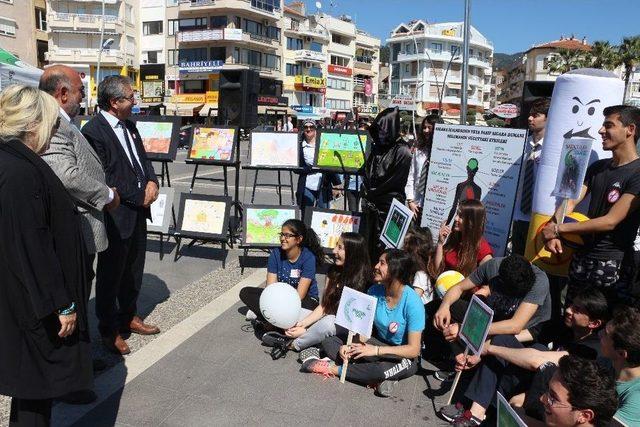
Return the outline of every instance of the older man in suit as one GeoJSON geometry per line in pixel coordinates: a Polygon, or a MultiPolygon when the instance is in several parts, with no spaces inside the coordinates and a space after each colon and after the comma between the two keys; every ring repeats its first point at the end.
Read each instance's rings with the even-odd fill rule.
{"type": "Polygon", "coordinates": [[[96,312],[99,322],[98,327],[106,347],[116,353],[127,354],[131,351],[119,332],[132,332],[146,335],[160,333],[156,326],[145,324],[137,314],[137,300],[142,282],[146,249],[146,219],[150,217],[150,206],[158,196],[158,181],[153,168],[145,153],[141,138],[134,123],[128,119],[136,102],[130,79],[122,76],[108,76],[98,86],[98,104],[101,111],[83,127],[82,132],[101,159],[108,184],[117,188],[121,198],[121,205],[105,217],[109,248],[98,256],[96,291],[96,312]]]}
{"type": "MultiPolygon", "coordinates": [[[[89,283],[93,280],[94,274],[93,265],[96,253],[104,251],[108,244],[103,211],[115,209],[119,204],[119,196],[115,188],[109,188],[106,184],[105,175],[99,157],[84,137],[71,121],[79,114],[84,88],[78,73],[68,66],[55,65],[46,69],[40,79],[39,88],[53,96],[60,106],[60,126],[52,138],[49,147],[41,157],[47,162],[73,199],[81,215],[80,220],[84,242],[88,253],[86,269],[89,283]]],[[[61,399],[68,403],[88,403],[96,399],[95,395],[90,389],[71,393],[61,399]]],[[[94,369],[104,363],[98,360],[94,362],[94,369]]]]}

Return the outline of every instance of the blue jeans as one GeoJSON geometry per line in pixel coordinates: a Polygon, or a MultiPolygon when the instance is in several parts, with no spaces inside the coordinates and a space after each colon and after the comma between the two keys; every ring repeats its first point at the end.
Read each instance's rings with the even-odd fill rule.
{"type": "Polygon", "coordinates": [[[305,187],[304,189],[303,198],[301,205],[301,209],[308,206],[315,206],[321,208],[327,208],[328,206],[327,195],[325,190],[321,188],[318,190],[311,190],[305,187]]]}

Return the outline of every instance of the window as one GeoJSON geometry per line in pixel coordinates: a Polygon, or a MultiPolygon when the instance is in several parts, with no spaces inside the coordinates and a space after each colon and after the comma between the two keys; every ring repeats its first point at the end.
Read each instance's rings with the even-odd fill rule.
{"type": "Polygon", "coordinates": [[[178,0],[166,0],[166,6],[177,6],[178,4],[178,0]]]}
{"type": "Polygon", "coordinates": [[[348,80],[337,79],[333,78],[328,78],[327,81],[327,87],[332,89],[341,90],[350,90],[350,85],[348,80]]]}
{"type": "Polygon", "coordinates": [[[335,110],[350,110],[351,108],[351,101],[347,100],[333,99],[326,99],[326,108],[332,109],[335,110]]]}
{"type": "Polygon", "coordinates": [[[36,27],[38,30],[47,31],[46,12],[44,9],[39,8],[35,8],[36,27]]]}
{"type": "Polygon", "coordinates": [[[348,39],[337,34],[332,34],[332,42],[335,43],[349,46],[349,42],[348,39]]]}
{"type": "Polygon", "coordinates": [[[405,64],[405,73],[410,73],[410,68],[411,70],[410,66],[411,68],[410,64],[405,64]]]}
{"type": "Polygon", "coordinates": [[[264,54],[263,57],[263,62],[262,66],[268,68],[275,70],[279,70],[280,68],[280,57],[276,55],[270,54],[264,54]]]}
{"type": "Polygon", "coordinates": [[[160,53],[161,55],[161,51],[149,51],[147,52],[146,53],[147,59],[147,63],[152,64],[157,64],[158,62],[158,57],[160,53]]]}
{"type": "Polygon", "coordinates": [[[170,19],[167,26],[168,28],[168,35],[172,36],[176,34],[179,30],[179,20],[177,19],[170,19]]]}
{"type": "Polygon", "coordinates": [[[251,6],[256,8],[270,12],[280,10],[280,1],[278,0],[251,0],[251,6]]]}
{"type": "Polygon", "coordinates": [[[310,45],[310,50],[313,51],[318,52],[322,52],[322,44],[318,43],[319,42],[312,41],[310,45]]]}
{"type": "Polygon", "coordinates": [[[303,40],[301,39],[287,37],[287,49],[290,50],[298,50],[303,49],[303,40]]]}
{"type": "Polygon", "coordinates": [[[183,93],[205,93],[206,90],[205,87],[206,80],[184,80],[180,82],[183,89],[183,93]]]}
{"type": "Polygon", "coordinates": [[[297,20],[292,18],[290,21],[290,29],[294,30],[298,30],[300,22],[297,20]]]}
{"type": "Polygon", "coordinates": [[[460,47],[456,45],[452,45],[450,48],[451,55],[455,55],[460,53],[460,47]]]}
{"type": "Polygon", "coordinates": [[[299,64],[295,64],[287,63],[286,66],[286,75],[289,76],[301,75],[301,67],[299,64]]]}
{"type": "Polygon", "coordinates": [[[224,47],[211,47],[210,50],[210,59],[213,60],[219,60],[226,61],[226,48],[224,47]]]}
{"type": "Polygon", "coordinates": [[[147,22],[143,22],[143,35],[155,35],[162,34],[163,32],[163,22],[161,21],[151,21],[147,22]]]}
{"type": "Polygon", "coordinates": [[[201,18],[179,19],[179,31],[198,29],[207,29],[207,18],[201,16],[201,18]]]}
{"type": "Polygon", "coordinates": [[[210,28],[216,29],[219,28],[224,28],[227,26],[228,20],[227,21],[227,16],[212,16],[210,19],[210,28]]]}
{"type": "Polygon", "coordinates": [[[349,59],[344,57],[333,55],[331,55],[330,62],[332,65],[336,65],[344,67],[348,67],[349,65],[349,59]]]}
{"type": "Polygon", "coordinates": [[[208,60],[207,53],[207,48],[204,47],[202,48],[180,49],[178,54],[179,62],[202,61],[208,60]]]}
{"type": "Polygon", "coordinates": [[[177,62],[178,56],[178,50],[176,49],[169,49],[167,52],[168,58],[167,60],[169,65],[172,66],[177,65],[178,61],[177,62]]]}
{"type": "Polygon", "coordinates": [[[431,50],[432,50],[436,53],[442,53],[442,49],[443,47],[442,43],[431,43],[431,50]]]}
{"type": "Polygon", "coordinates": [[[135,21],[135,17],[133,7],[132,5],[125,4],[125,18],[127,23],[134,23],[135,21]]]}
{"type": "Polygon", "coordinates": [[[316,66],[312,66],[309,70],[308,75],[313,77],[317,77],[321,78],[322,76],[322,69],[316,66]]]}
{"type": "Polygon", "coordinates": [[[16,22],[12,20],[5,18],[0,17],[0,35],[2,35],[15,36],[16,32],[16,22]]]}
{"type": "Polygon", "coordinates": [[[258,36],[265,37],[274,40],[280,40],[280,29],[276,27],[270,26],[264,26],[263,24],[253,21],[245,19],[243,25],[243,31],[247,32],[253,35],[258,36]]]}

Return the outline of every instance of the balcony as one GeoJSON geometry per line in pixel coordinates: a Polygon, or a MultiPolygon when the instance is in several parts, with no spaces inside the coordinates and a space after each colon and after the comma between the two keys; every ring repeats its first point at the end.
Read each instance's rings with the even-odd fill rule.
{"type": "Polygon", "coordinates": [[[294,22],[289,19],[285,20],[285,26],[284,31],[295,34],[301,37],[309,37],[316,38],[324,40],[329,40],[329,34],[326,30],[319,27],[313,28],[307,25],[303,25],[299,23],[294,22]]]}
{"type": "MultiPolygon", "coordinates": [[[[75,63],[88,63],[90,64],[97,63],[99,49],[68,49],[60,48],[46,52],[45,57],[47,61],[52,62],[75,63]]],[[[105,65],[124,66],[127,59],[131,59],[133,55],[126,55],[123,51],[111,49],[106,49],[102,51],[101,59],[101,63],[105,65]]]]}
{"type": "Polygon", "coordinates": [[[319,63],[324,64],[327,60],[327,56],[325,53],[302,49],[294,51],[294,60],[297,62],[301,62],[303,61],[308,62],[319,63]]]}
{"type": "MultiPolygon", "coordinates": [[[[426,61],[430,63],[432,61],[449,62],[452,58],[451,52],[445,51],[439,51],[426,50],[425,52],[417,54],[413,52],[400,52],[397,58],[397,62],[403,62],[426,61]]],[[[469,57],[469,66],[475,66],[491,70],[492,66],[491,61],[483,57],[475,55],[469,57]]],[[[462,63],[462,56],[458,54],[457,58],[452,61],[454,63],[462,63]]]]}
{"type": "MultiPolygon", "coordinates": [[[[49,27],[53,32],[57,29],[62,30],[72,30],[76,31],[82,29],[87,29],[96,31],[100,31],[102,24],[102,15],[98,14],[85,14],[65,13],[49,12],[47,22],[49,27]]],[[[112,15],[105,15],[104,20],[104,25],[105,31],[115,32],[119,32],[123,31],[123,19],[112,15]]]]}
{"type": "Polygon", "coordinates": [[[357,68],[367,70],[372,70],[372,66],[373,58],[369,56],[360,56],[356,55],[354,58],[354,68],[357,68]]]}
{"type": "MultiPolygon", "coordinates": [[[[455,35],[451,36],[442,34],[442,29],[431,28],[427,27],[422,31],[418,31],[393,35],[386,42],[402,40],[412,40],[416,38],[419,40],[426,37],[429,39],[437,39],[445,41],[450,41],[462,43],[462,38],[457,31],[455,35]]],[[[469,43],[473,46],[478,46],[491,48],[493,51],[493,43],[485,39],[476,37],[472,37],[469,43]]]]}
{"type": "Polygon", "coordinates": [[[278,19],[282,16],[282,11],[278,6],[274,6],[271,1],[267,0],[179,0],[179,12],[205,11],[215,5],[216,10],[242,11],[253,14],[260,17],[266,17],[278,19]]]}

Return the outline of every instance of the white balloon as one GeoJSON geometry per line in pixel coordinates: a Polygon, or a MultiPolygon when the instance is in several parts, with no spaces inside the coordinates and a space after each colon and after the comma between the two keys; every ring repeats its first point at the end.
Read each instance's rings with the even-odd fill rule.
{"type": "Polygon", "coordinates": [[[289,284],[278,282],[267,286],[260,296],[260,311],[264,318],[270,323],[275,326],[283,329],[287,329],[295,325],[298,320],[301,307],[301,300],[296,290],[289,284]]]}

